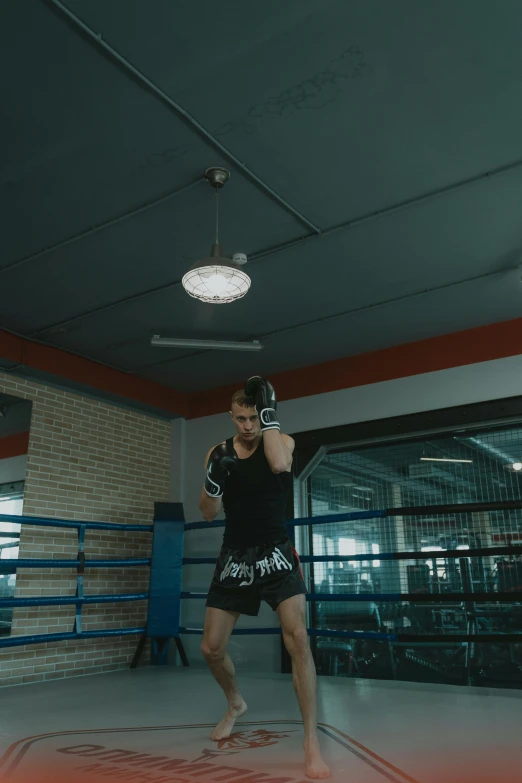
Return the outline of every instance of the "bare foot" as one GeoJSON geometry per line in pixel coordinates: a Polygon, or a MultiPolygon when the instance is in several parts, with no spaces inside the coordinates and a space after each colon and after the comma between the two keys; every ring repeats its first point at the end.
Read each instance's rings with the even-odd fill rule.
{"type": "Polygon", "coordinates": [[[238,705],[230,706],[228,710],[220,722],[211,734],[211,739],[214,741],[218,741],[226,738],[230,736],[236,720],[244,714],[247,710],[247,705],[242,698],[238,705]]]}
{"type": "Polygon", "coordinates": [[[325,779],[330,778],[332,774],[331,771],[324,761],[322,757],[318,741],[305,742],[305,758],[306,772],[307,776],[313,779],[325,779]]]}

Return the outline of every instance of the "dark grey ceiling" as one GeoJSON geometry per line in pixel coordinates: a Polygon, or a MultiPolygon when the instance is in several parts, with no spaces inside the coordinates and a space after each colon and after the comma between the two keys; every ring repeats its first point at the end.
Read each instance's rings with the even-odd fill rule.
{"type": "Polygon", "coordinates": [[[439,0],[435,3],[416,0],[266,0],[262,3],[206,0],[3,0],[0,10],[1,167],[0,325],[21,335],[46,342],[185,392],[232,383],[252,373],[269,374],[522,315],[522,288],[516,267],[522,260],[522,7],[520,0],[439,0]],[[222,239],[226,252],[246,251],[253,288],[243,300],[223,306],[200,304],[182,290],[180,279],[193,261],[207,254],[213,238],[214,195],[201,175],[211,165],[225,165],[233,174],[222,194],[222,239]],[[242,340],[261,339],[266,349],[254,354],[152,348],[148,342],[154,332],[175,336],[242,340]]]}

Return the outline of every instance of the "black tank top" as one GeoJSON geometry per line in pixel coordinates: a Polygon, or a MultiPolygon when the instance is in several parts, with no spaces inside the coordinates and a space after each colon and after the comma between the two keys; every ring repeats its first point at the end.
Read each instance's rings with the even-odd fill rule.
{"type": "MultiPolygon", "coordinates": [[[[287,521],[286,508],[292,489],[293,481],[291,472],[273,473],[268,463],[262,441],[250,457],[238,460],[234,469],[226,480],[223,496],[223,506],[226,517],[226,524],[223,545],[232,548],[262,545],[288,538],[285,521],[287,521]]],[[[229,450],[234,450],[233,437],[225,441],[229,450]]]]}

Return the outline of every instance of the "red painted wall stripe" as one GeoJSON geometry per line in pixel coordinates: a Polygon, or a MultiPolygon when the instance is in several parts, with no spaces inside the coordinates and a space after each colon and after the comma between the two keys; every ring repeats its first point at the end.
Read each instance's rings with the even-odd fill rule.
{"type": "Polygon", "coordinates": [[[32,342],[12,335],[0,330],[0,355],[5,359],[64,378],[130,399],[150,405],[184,416],[188,415],[188,405],[189,395],[121,371],[115,370],[93,361],[79,357],[61,349],[32,342]]]}
{"type": "Polygon", "coordinates": [[[28,453],[29,439],[29,432],[27,431],[0,438],[0,460],[18,456],[25,455],[28,453]]]}
{"type": "MultiPolygon", "coordinates": [[[[405,377],[522,354],[522,318],[512,320],[427,339],[359,355],[352,356],[270,376],[280,401],[293,399],[405,377]]],[[[197,418],[229,410],[231,394],[241,387],[245,379],[239,379],[236,383],[193,395],[190,400],[189,418],[197,418]]]]}
{"type": "MultiPolygon", "coordinates": [[[[461,366],[522,354],[522,318],[511,320],[323,363],[270,376],[280,401],[293,399],[461,366]]],[[[197,393],[187,394],[77,356],[59,348],[33,343],[0,330],[0,355],[11,361],[133,400],[157,407],[190,419],[228,411],[232,393],[243,385],[245,378],[240,378],[233,384],[197,393]]]]}

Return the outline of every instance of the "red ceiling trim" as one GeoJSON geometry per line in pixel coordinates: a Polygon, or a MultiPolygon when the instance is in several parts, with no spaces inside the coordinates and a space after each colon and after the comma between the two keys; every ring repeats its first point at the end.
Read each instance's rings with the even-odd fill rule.
{"type": "MultiPolygon", "coordinates": [[[[448,334],[276,374],[269,376],[275,386],[280,401],[303,397],[360,386],[522,354],[522,318],[507,321],[448,334]]],[[[171,412],[191,419],[228,411],[232,393],[242,385],[244,378],[230,385],[192,394],[184,393],[77,356],[62,349],[43,345],[0,331],[0,354],[3,358],[23,365],[171,412]]]]}
{"type": "MultiPolygon", "coordinates": [[[[310,396],[365,385],[517,355],[522,354],[522,318],[475,328],[319,364],[270,376],[280,401],[310,396]]],[[[192,395],[190,401],[189,419],[211,415],[229,410],[231,394],[243,384],[239,381],[233,384],[192,395]]]]}
{"type": "Polygon", "coordinates": [[[23,338],[17,337],[0,330],[0,355],[4,358],[16,363],[96,388],[132,400],[141,402],[183,416],[188,415],[188,395],[184,393],[115,369],[109,368],[94,361],[77,356],[61,349],[32,342],[23,338]]]}

